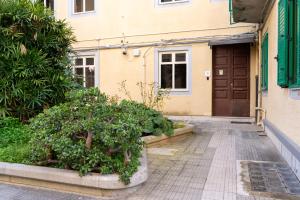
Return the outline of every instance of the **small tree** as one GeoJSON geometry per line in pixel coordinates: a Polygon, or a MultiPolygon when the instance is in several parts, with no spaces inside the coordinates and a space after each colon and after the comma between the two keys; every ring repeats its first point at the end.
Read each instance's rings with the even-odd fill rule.
{"type": "Polygon", "coordinates": [[[0,114],[3,116],[8,115],[18,117],[24,121],[40,112],[45,108],[64,101],[64,95],[72,86],[72,78],[70,68],[70,61],[68,56],[71,52],[71,44],[75,40],[71,30],[64,21],[56,20],[50,10],[44,8],[44,6],[40,3],[28,0],[0,0],[0,114]]]}

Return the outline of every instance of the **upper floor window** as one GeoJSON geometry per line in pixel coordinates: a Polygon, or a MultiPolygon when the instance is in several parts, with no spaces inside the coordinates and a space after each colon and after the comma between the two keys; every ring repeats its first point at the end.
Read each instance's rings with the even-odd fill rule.
{"type": "Polygon", "coordinates": [[[75,14],[80,13],[84,13],[91,12],[95,11],[95,0],[74,0],[74,4],[73,2],[74,8],[74,12],[75,14]]]}
{"type": "Polygon", "coordinates": [[[162,5],[167,4],[180,3],[184,2],[188,2],[191,0],[157,0],[160,2],[158,3],[162,5]]]}

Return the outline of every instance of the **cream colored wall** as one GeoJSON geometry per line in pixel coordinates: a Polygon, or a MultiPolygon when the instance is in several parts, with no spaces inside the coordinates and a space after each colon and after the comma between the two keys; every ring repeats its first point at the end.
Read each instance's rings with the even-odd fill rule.
{"type": "Polygon", "coordinates": [[[291,139],[298,144],[300,144],[300,100],[295,100],[290,97],[289,93],[289,89],[280,88],[277,84],[277,60],[273,58],[277,56],[278,45],[277,44],[278,35],[277,30],[278,9],[277,6],[278,2],[276,2],[270,14],[262,31],[263,36],[267,31],[269,35],[269,88],[267,93],[263,94],[262,101],[262,106],[266,109],[267,113],[267,119],[283,132],[291,139]]]}
{"type": "MultiPolygon", "coordinates": [[[[223,35],[232,35],[256,31],[255,25],[243,24],[230,25],[228,6],[228,0],[223,0],[213,4],[211,0],[193,0],[187,4],[180,4],[172,6],[158,7],[155,4],[155,0],[142,0],[138,1],[120,0],[97,0],[97,13],[79,16],[75,16],[70,13],[69,4],[67,0],[60,0],[56,2],[56,16],[61,19],[66,19],[73,29],[78,41],[74,46],[75,50],[92,49],[97,49],[101,46],[99,59],[100,59],[99,69],[100,85],[101,90],[111,95],[120,94],[119,90],[121,81],[126,80],[129,89],[132,95],[138,97],[139,91],[136,83],[144,80],[143,56],[133,57],[131,48],[128,49],[128,55],[123,56],[121,48],[111,49],[106,48],[122,44],[122,39],[128,45],[161,42],[163,40],[204,37],[212,38],[223,35]]],[[[166,101],[165,112],[170,114],[185,115],[212,115],[212,80],[207,81],[203,71],[212,69],[212,52],[207,43],[201,43],[183,44],[183,46],[188,46],[192,47],[192,94],[187,96],[172,96],[166,101]]],[[[153,47],[140,47],[142,56],[146,51],[146,69],[147,83],[154,82],[154,68],[155,64],[153,47]]],[[[255,93],[256,55],[255,47],[252,47],[251,54],[251,116],[254,116],[255,100],[255,93]]],[[[165,47],[172,47],[171,44],[165,47]]]]}

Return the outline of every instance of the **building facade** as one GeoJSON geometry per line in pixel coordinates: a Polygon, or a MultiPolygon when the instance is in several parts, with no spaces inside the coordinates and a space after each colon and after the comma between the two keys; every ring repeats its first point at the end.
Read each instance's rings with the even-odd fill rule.
{"type": "Polygon", "coordinates": [[[233,8],[233,17],[235,22],[259,23],[258,34],[259,38],[257,43],[259,55],[260,77],[260,82],[259,103],[261,119],[263,119],[266,131],[284,157],[296,173],[300,178],[300,50],[300,0],[249,0],[241,1],[233,0],[232,4],[233,8]]]}
{"type": "Polygon", "coordinates": [[[55,15],[58,19],[66,19],[73,29],[77,39],[74,49],[76,53],[74,60],[74,73],[82,75],[86,87],[96,86],[109,95],[120,95],[120,83],[126,81],[127,87],[134,99],[140,99],[140,91],[136,84],[140,82],[149,84],[155,83],[161,88],[170,90],[170,96],[166,101],[164,108],[165,114],[178,115],[231,116],[241,116],[246,117],[255,116],[256,99],[256,75],[258,75],[258,54],[255,40],[256,36],[257,25],[245,23],[232,24],[229,4],[227,0],[147,0],[134,1],[116,0],[112,1],[106,0],[54,0],[45,2],[53,7],[55,15]]]}

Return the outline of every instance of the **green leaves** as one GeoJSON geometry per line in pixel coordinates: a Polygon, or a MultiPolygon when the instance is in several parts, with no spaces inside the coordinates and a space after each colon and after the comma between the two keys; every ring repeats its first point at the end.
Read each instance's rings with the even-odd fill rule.
{"type": "Polygon", "coordinates": [[[28,140],[29,142],[31,136],[31,132],[29,128],[25,125],[21,124],[18,119],[10,118],[1,118],[0,116],[0,161],[3,162],[12,162],[27,163],[28,161],[30,150],[28,143],[28,140]]]}
{"type": "Polygon", "coordinates": [[[0,114],[13,116],[25,121],[42,111],[43,109],[62,102],[65,100],[64,94],[74,86],[70,70],[70,61],[68,56],[71,51],[71,44],[75,40],[71,30],[64,21],[56,21],[51,12],[44,8],[43,4],[33,2],[29,0],[0,0],[0,98],[0,114]]]}
{"type": "Polygon", "coordinates": [[[139,116],[127,110],[121,105],[115,103],[111,104],[108,100],[107,96],[103,94],[96,88],[76,90],[67,93],[65,103],[59,105],[46,110],[31,120],[30,127],[34,133],[31,141],[32,153],[31,159],[34,164],[58,167],[62,167],[79,171],[80,175],[84,175],[90,172],[106,173],[119,173],[122,181],[128,184],[131,176],[135,173],[139,164],[138,160],[141,155],[141,151],[143,148],[143,144],[141,140],[141,135],[143,128],[140,124],[139,116]]]}

